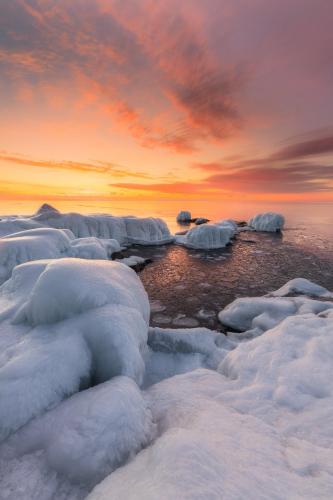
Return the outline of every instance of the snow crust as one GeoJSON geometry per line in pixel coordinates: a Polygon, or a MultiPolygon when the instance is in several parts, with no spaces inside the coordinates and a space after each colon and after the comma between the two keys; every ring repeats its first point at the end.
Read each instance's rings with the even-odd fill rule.
{"type": "Polygon", "coordinates": [[[289,433],[246,411],[237,410],[225,401],[223,395],[230,383],[226,378],[213,371],[200,369],[189,373],[170,378],[152,386],[147,392],[147,397],[157,423],[160,436],[152,445],[138,454],[130,463],[118,469],[95,488],[89,496],[88,500],[136,499],[203,498],[247,498],[251,499],[264,498],[329,498],[332,491],[332,466],[326,461],[333,454],[324,447],[313,447],[306,440],[297,438],[297,428],[289,433]]]}
{"type": "Polygon", "coordinates": [[[277,213],[271,212],[266,212],[268,213],[258,214],[253,217],[248,221],[248,225],[255,230],[258,231],[275,232],[280,231],[283,229],[285,221],[283,215],[277,213]]]}
{"type": "Polygon", "coordinates": [[[177,221],[181,223],[189,223],[191,220],[191,213],[188,211],[180,211],[177,216],[177,221]]]}

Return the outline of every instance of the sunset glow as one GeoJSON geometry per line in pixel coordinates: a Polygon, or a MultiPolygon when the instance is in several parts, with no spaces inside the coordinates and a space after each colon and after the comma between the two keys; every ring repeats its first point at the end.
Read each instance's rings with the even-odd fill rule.
{"type": "Polygon", "coordinates": [[[287,201],[333,201],[333,101],[332,97],[333,3],[326,0],[255,0],[223,0],[191,1],[159,0],[2,0],[0,8],[0,94],[1,106],[0,129],[0,194],[3,200],[142,200],[187,198],[192,199],[287,201]]]}

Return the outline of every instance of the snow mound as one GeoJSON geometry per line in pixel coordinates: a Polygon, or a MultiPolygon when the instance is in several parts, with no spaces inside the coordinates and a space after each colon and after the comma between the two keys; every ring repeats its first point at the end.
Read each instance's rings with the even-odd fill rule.
{"type": "MultiPolygon", "coordinates": [[[[240,344],[237,348],[226,356],[219,366],[219,372],[234,381],[234,387],[241,388],[243,401],[241,405],[251,404],[256,412],[267,411],[266,406],[283,405],[289,410],[300,411],[310,406],[316,401],[330,398],[330,404],[333,404],[333,384],[330,375],[333,365],[333,352],[332,319],[326,318],[319,318],[312,313],[298,317],[289,317],[275,327],[254,340],[240,344]]],[[[333,422],[327,423],[333,432],[333,422]]],[[[333,433],[330,440],[333,446],[333,433]]]]}
{"type": "Polygon", "coordinates": [[[264,498],[284,499],[289,498],[329,498],[333,488],[332,469],[326,460],[332,457],[327,449],[321,459],[318,452],[323,452],[324,448],[312,449],[312,455],[302,441],[290,437],[286,439],[284,433],[274,426],[253,415],[234,410],[223,401],[223,395],[231,381],[210,370],[200,369],[165,380],[150,387],[146,394],[154,419],[157,423],[160,436],[151,446],[141,452],[129,463],[118,469],[97,486],[88,497],[88,500],[139,499],[202,498],[247,498],[251,499],[264,498]]]}
{"type": "Polygon", "coordinates": [[[0,409],[0,440],[32,418],[54,405],[86,384],[103,382],[117,375],[127,375],[141,384],[144,372],[143,355],[146,349],[149,314],[149,304],[146,292],[134,271],[120,263],[75,259],[61,259],[49,261],[39,261],[23,264],[15,268],[11,279],[0,288],[0,391],[2,398],[0,409]]]}
{"type": "Polygon", "coordinates": [[[228,305],[217,315],[221,323],[229,327],[238,332],[245,332],[244,338],[250,338],[259,335],[265,331],[279,324],[284,319],[289,316],[300,315],[308,313],[318,314],[333,308],[333,301],[321,300],[315,300],[304,296],[305,292],[318,297],[328,298],[333,296],[326,289],[307,280],[299,278],[286,283],[286,284],[278,290],[263,297],[247,297],[237,299],[228,305]],[[285,297],[288,293],[298,293],[300,296],[285,297]]]}
{"type": "Polygon", "coordinates": [[[77,259],[63,259],[50,262],[41,274],[33,287],[27,300],[14,317],[14,323],[21,323],[26,322],[33,326],[61,321],[81,313],[110,304],[116,304],[135,309],[141,313],[147,323],[149,318],[149,303],[147,306],[147,297],[142,286],[135,273],[126,266],[115,262],[93,261],[77,259]]]}
{"type": "Polygon", "coordinates": [[[275,232],[281,231],[283,229],[285,221],[284,217],[280,214],[272,212],[266,212],[268,213],[258,214],[252,218],[248,221],[248,225],[256,231],[275,232]]]}
{"type": "Polygon", "coordinates": [[[189,223],[191,220],[191,213],[188,211],[180,211],[177,216],[177,222],[182,223],[189,223]]]}
{"type": "Polygon", "coordinates": [[[155,433],[151,412],[138,387],[132,380],[126,377],[116,377],[110,381],[74,395],[50,411],[32,421],[8,441],[3,453],[12,459],[39,451],[43,451],[46,463],[49,468],[64,476],[73,482],[86,485],[91,488],[151,441],[155,433]]]}
{"type": "Polygon", "coordinates": [[[211,249],[224,248],[228,244],[235,233],[231,226],[227,225],[205,224],[206,225],[197,226],[190,229],[185,236],[177,236],[175,241],[189,248],[210,250],[211,249]]]}
{"type": "Polygon", "coordinates": [[[118,241],[114,239],[102,239],[94,237],[77,238],[71,242],[71,247],[69,252],[70,256],[79,258],[90,259],[107,259],[111,258],[114,253],[121,251],[121,247],[118,241]]]}

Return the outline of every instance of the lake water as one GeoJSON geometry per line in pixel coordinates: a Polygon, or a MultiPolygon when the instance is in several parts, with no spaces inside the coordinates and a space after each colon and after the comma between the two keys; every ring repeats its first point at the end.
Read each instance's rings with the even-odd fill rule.
{"type": "MultiPolygon", "coordinates": [[[[138,255],[152,258],[153,263],[147,266],[139,275],[148,293],[152,306],[151,324],[157,326],[170,327],[193,326],[197,325],[220,329],[216,314],[226,305],[237,297],[262,295],[281,286],[287,281],[296,277],[305,277],[333,290],[333,204],[278,204],[239,202],[193,201],[165,200],[150,202],[141,200],[121,202],[96,202],[92,203],[74,202],[53,203],[60,211],[76,211],[82,213],[110,213],[114,215],[130,215],[160,217],[164,219],[172,232],[185,228],[176,224],[176,215],[182,209],[191,211],[193,217],[205,217],[214,221],[226,218],[245,220],[259,212],[268,211],[278,211],[286,217],[286,225],[283,235],[248,232],[241,233],[233,244],[225,249],[206,252],[191,250],[174,245],[166,245],[158,247],[133,247],[126,252],[129,255],[138,255]]],[[[0,213],[5,214],[14,213],[27,214],[35,212],[41,203],[35,202],[20,202],[10,203],[0,202],[0,213]]]]}

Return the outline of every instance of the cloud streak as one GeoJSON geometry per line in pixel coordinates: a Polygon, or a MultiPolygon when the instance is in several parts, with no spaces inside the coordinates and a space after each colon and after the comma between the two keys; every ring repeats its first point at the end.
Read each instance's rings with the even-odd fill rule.
{"type": "Polygon", "coordinates": [[[119,165],[100,161],[94,163],[90,163],[70,161],[59,161],[37,160],[17,155],[11,155],[4,153],[0,153],[0,161],[6,163],[11,163],[24,166],[50,169],[71,171],[87,173],[109,174],[115,177],[129,177],[147,179],[151,178],[147,174],[140,172],[136,172],[131,169],[126,168],[119,165]]]}

